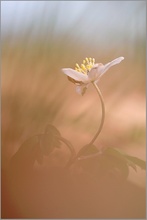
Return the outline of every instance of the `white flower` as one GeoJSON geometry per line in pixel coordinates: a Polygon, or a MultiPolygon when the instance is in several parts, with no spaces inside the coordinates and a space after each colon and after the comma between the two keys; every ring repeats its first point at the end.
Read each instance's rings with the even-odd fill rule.
{"type": "Polygon", "coordinates": [[[75,70],[70,68],[66,68],[62,69],[63,73],[67,75],[69,80],[74,83],[76,84],[76,92],[82,95],[84,94],[89,84],[95,82],[97,83],[101,76],[112,66],[120,63],[124,58],[125,57],[119,57],[108,63],[104,65],[101,63],[99,63],[95,64],[95,59],[90,58],[86,58],[80,66],[77,63],[75,70]]]}

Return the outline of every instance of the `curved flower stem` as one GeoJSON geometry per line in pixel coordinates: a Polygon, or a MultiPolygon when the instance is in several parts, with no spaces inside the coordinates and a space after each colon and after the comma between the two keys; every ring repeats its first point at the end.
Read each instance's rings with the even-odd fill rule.
{"type": "Polygon", "coordinates": [[[74,158],[68,165],[69,166],[84,153],[88,150],[86,149],[89,149],[94,142],[98,137],[102,129],[104,123],[105,115],[105,107],[103,97],[99,88],[96,83],[97,82],[94,82],[92,83],[96,90],[99,96],[101,102],[102,110],[102,116],[99,128],[98,129],[98,130],[92,139],[89,143],[90,144],[85,145],[77,154],[74,158]]]}
{"type": "Polygon", "coordinates": [[[88,144],[81,149],[78,153],[76,158],[80,157],[86,150],[87,152],[88,147],[89,149],[91,145],[92,145],[99,135],[102,129],[104,123],[105,115],[105,107],[103,97],[99,88],[96,83],[97,82],[94,82],[92,83],[96,90],[99,96],[101,102],[102,110],[102,116],[100,124],[98,130],[95,135],[89,143],[90,144],[88,144]]]}
{"type": "Polygon", "coordinates": [[[92,145],[99,135],[102,129],[104,123],[105,115],[105,107],[103,97],[99,88],[95,82],[93,82],[93,84],[99,96],[101,102],[102,110],[102,116],[100,125],[97,132],[93,138],[88,145],[92,145]]]}

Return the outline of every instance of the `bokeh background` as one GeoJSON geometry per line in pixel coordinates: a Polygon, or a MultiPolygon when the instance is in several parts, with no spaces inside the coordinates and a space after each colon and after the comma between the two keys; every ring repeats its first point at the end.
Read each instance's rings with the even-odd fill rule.
{"type": "MultiPolygon", "coordinates": [[[[146,1],[37,1],[1,1],[1,32],[2,54],[2,74],[1,78],[2,92],[2,164],[3,168],[7,167],[10,159],[17,151],[22,143],[31,136],[43,132],[48,123],[52,123],[60,130],[61,134],[72,142],[75,147],[76,151],[82,146],[91,140],[97,129],[101,118],[101,110],[100,101],[91,85],[83,97],[75,93],[75,85],[68,81],[66,76],[62,73],[61,69],[67,67],[74,68],[76,63],[80,64],[85,57],[94,57],[96,61],[104,64],[120,56],[124,56],[125,59],[120,64],[113,67],[103,76],[99,82],[99,87],[104,97],[106,109],[106,117],[103,129],[99,138],[96,142],[96,145],[101,147],[110,146],[119,148],[133,156],[145,159],[145,74],[145,67],[146,35],[145,31],[146,1]]],[[[129,177],[131,181],[145,188],[145,172],[138,169],[138,172],[131,171],[129,177]]],[[[47,166],[49,158],[46,157],[42,166],[47,166]]]]}

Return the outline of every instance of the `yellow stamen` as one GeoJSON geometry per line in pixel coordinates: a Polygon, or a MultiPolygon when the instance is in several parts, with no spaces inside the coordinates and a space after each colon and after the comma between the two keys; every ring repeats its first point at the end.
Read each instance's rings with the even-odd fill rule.
{"type": "Polygon", "coordinates": [[[84,70],[86,70],[86,68],[84,64],[81,64],[81,68],[84,70]]]}
{"type": "Polygon", "coordinates": [[[76,63],[76,67],[79,68],[81,67],[76,63]]]}
{"type": "Polygon", "coordinates": [[[86,59],[85,59],[88,64],[89,62],[88,58],[87,57],[86,59]]]}
{"type": "Polygon", "coordinates": [[[82,61],[84,62],[81,64],[81,68],[76,62],[76,65],[75,70],[84,74],[87,74],[93,66],[95,63],[95,59],[93,58],[84,58],[86,59],[82,61]]]}

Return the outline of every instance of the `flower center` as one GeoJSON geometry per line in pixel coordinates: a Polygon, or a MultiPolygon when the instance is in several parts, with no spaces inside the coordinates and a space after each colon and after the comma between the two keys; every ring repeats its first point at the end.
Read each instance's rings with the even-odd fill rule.
{"type": "Polygon", "coordinates": [[[83,60],[83,62],[80,67],[77,63],[75,69],[75,70],[82,73],[87,75],[87,74],[91,69],[94,65],[95,63],[95,59],[93,58],[85,58],[85,60],[83,60]]]}

